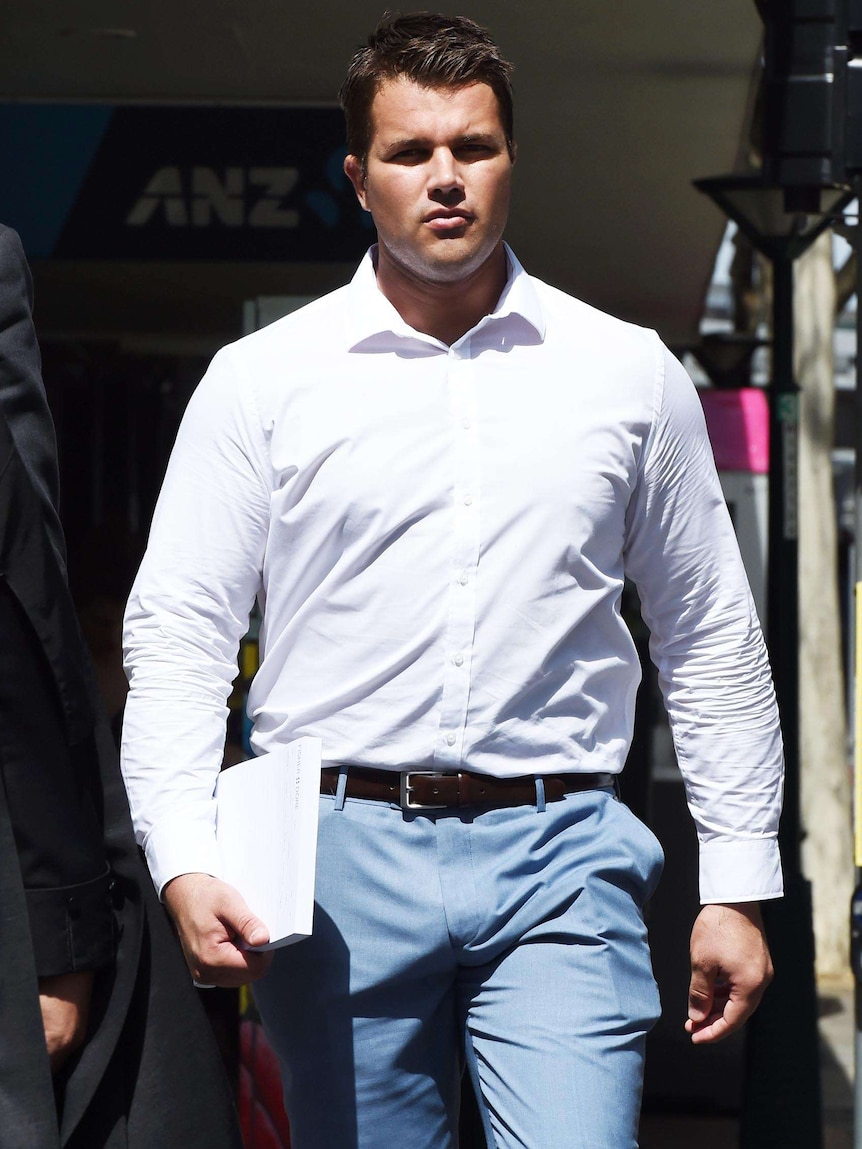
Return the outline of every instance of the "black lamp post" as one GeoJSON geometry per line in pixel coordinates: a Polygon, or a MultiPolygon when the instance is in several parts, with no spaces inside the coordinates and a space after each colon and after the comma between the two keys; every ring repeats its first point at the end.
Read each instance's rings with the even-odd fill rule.
{"type": "Polygon", "coordinates": [[[785,747],[785,799],[779,833],[785,878],[785,899],[764,904],[764,915],[776,971],[774,982],[748,1026],[745,1085],[739,1143],[745,1149],[822,1149],[822,1124],[811,889],[802,872],[801,849],[798,670],[799,641],[797,471],[799,401],[793,361],[793,264],[853,195],[845,188],[824,189],[822,203],[810,196],[804,206],[817,212],[787,211],[784,191],[754,173],[694,180],[695,187],[709,196],[773,264],[772,371],[769,390],[770,446],[767,590],[767,632],[785,747]]]}

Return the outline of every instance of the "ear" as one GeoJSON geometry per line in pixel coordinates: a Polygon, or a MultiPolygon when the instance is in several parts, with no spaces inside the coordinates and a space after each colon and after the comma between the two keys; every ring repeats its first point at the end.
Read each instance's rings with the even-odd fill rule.
{"type": "Polygon", "coordinates": [[[361,161],[354,155],[350,154],[345,157],[344,164],[344,170],[354,189],[360,204],[364,210],[369,211],[366,192],[366,173],[361,161]]]}

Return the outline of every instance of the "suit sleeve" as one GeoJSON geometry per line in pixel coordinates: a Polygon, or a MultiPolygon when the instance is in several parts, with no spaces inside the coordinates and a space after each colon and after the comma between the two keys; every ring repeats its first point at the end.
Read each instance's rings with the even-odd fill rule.
{"type": "MultiPolygon", "coordinates": [[[[37,971],[40,976],[96,968],[111,959],[114,945],[109,872],[97,811],[98,789],[94,739],[71,739],[58,685],[44,645],[13,587],[45,566],[55,569],[51,602],[43,603],[45,617],[72,616],[73,606],[61,574],[64,546],[56,509],[56,462],[53,429],[42,385],[39,355],[30,317],[28,271],[16,235],[0,227],[0,417],[4,425],[5,460],[0,487],[0,499],[10,513],[1,515],[2,529],[26,538],[26,546],[3,546],[4,565],[0,573],[0,778],[9,813],[27,902],[37,971]]],[[[82,644],[77,660],[83,668],[86,657],[82,644]]],[[[63,633],[77,637],[77,630],[71,625],[63,633]]]]}
{"type": "Polygon", "coordinates": [[[55,433],[42,379],[40,354],[32,319],[32,280],[17,232],[0,225],[0,412],[5,418],[20,456],[40,501],[51,545],[65,565],[65,546],[58,512],[59,488],[55,433]]]}
{"type": "Polygon", "coordinates": [[[39,976],[96,968],[109,961],[113,953],[113,918],[110,905],[110,878],[99,825],[86,775],[90,744],[69,745],[53,679],[24,612],[4,581],[0,581],[0,734],[0,769],[26,897],[37,970],[39,976]]]}

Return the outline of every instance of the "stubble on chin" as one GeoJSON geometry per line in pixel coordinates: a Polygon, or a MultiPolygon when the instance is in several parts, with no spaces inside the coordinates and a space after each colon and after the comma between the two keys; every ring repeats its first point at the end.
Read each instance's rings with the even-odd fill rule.
{"type": "Polygon", "coordinates": [[[412,251],[400,252],[387,246],[383,241],[379,241],[379,250],[392,273],[401,276],[417,285],[438,286],[442,287],[463,284],[478,274],[495,255],[499,249],[502,232],[487,250],[463,248],[459,251],[456,246],[463,237],[448,237],[439,240],[437,246],[420,255],[412,251]]]}

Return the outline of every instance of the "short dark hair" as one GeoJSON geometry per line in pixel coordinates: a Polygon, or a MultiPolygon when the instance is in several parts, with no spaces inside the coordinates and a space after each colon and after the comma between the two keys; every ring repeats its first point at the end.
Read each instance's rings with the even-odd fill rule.
{"type": "Polygon", "coordinates": [[[419,12],[406,15],[386,13],[364,46],[353,57],[339,95],[346,121],[348,151],[365,164],[371,137],[371,108],[375,96],[385,81],[403,76],[424,87],[461,87],[476,83],[487,83],[495,94],[510,156],[514,157],[513,108],[511,77],[513,66],[504,57],[486,29],[466,17],[419,12]]]}

